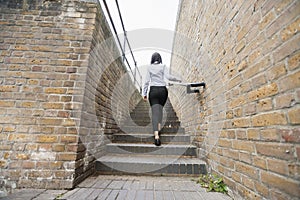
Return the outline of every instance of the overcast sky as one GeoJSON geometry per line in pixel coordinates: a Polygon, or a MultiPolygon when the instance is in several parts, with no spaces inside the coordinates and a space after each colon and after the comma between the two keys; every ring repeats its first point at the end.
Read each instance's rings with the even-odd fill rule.
{"type": "MultiPolygon", "coordinates": [[[[157,51],[162,54],[164,64],[170,66],[170,53],[166,52],[171,50],[171,47],[169,43],[172,43],[172,38],[168,35],[174,31],[176,22],[179,0],[120,0],[118,1],[126,31],[128,32],[128,37],[132,47],[136,61],[139,66],[145,65],[150,63],[151,56],[154,51],[157,51]],[[151,42],[149,42],[149,38],[155,40],[153,35],[158,35],[160,42],[168,43],[167,47],[156,48],[155,44],[151,45],[151,42]],[[148,40],[148,44],[141,44],[141,40],[148,40]],[[146,27],[148,29],[154,29],[145,32],[146,27]],[[160,37],[160,35],[164,34],[166,35],[164,37],[160,37]]],[[[108,6],[116,27],[119,34],[123,33],[119,17],[117,10],[116,2],[113,0],[106,0],[108,6]]],[[[99,0],[102,6],[105,13],[107,13],[103,5],[103,1],[99,0]]]]}

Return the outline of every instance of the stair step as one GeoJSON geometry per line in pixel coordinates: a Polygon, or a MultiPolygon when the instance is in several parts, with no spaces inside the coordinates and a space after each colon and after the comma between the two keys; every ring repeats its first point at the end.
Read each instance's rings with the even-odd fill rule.
{"type": "MultiPolygon", "coordinates": [[[[153,143],[154,137],[154,135],[152,134],[114,134],[113,137],[113,142],[122,143],[153,143]]],[[[189,144],[190,142],[190,135],[169,134],[161,134],[160,138],[162,143],[172,143],[189,144]]]]}
{"type": "MultiPolygon", "coordinates": [[[[147,112],[134,112],[136,113],[131,113],[130,116],[132,118],[142,118],[146,117],[147,118],[151,118],[151,113],[147,112]]],[[[174,119],[178,119],[177,115],[175,113],[173,114],[165,114],[165,112],[163,116],[166,118],[174,119]]]]}
{"type": "MultiPolygon", "coordinates": [[[[152,122],[150,121],[144,121],[140,120],[138,121],[134,120],[129,122],[123,123],[127,125],[125,125],[123,126],[130,127],[142,127],[144,128],[146,126],[151,126],[152,128],[152,122]]],[[[180,127],[180,122],[165,122],[163,130],[164,129],[176,128],[180,127]]]]}
{"type": "Polygon", "coordinates": [[[106,145],[106,152],[110,153],[125,154],[129,154],[134,153],[138,154],[157,155],[168,155],[187,156],[194,157],[197,155],[196,151],[196,147],[192,145],[167,144],[163,144],[159,147],[152,144],[129,143],[128,143],[111,143],[106,145]]]}
{"type": "MultiPolygon", "coordinates": [[[[131,119],[126,121],[125,120],[123,124],[128,126],[131,125],[131,126],[137,124],[142,124],[140,123],[147,124],[151,124],[152,122],[151,118],[150,120],[147,120],[142,118],[140,119],[131,119]]],[[[170,125],[173,126],[180,126],[181,122],[177,120],[163,120],[164,126],[167,127],[170,125]]]]}
{"type": "Polygon", "coordinates": [[[183,175],[193,175],[197,176],[200,174],[207,174],[206,164],[205,162],[197,158],[171,157],[173,156],[149,156],[133,154],[125,156],[122,154],[108,154],[96,160],[96,169],[99,174],[141,174],[160,175],[164,174],[183,175]]]}
{"type": "MultiPolygon", "coordinates": [[[[151,133],[153,132],[152,127],[151,125],[145,126],[139,126],[135,125],[135,126],[124,125],[122,126],[121,126],[124,133],[151,133]]],[[[168,128],[170,127],[164,127],[161,132],[164,133],[169,134],[167,133],[178,134],[184,134],[184,128],[178,127],[174,127],[168,128]]]]}
{"type": "MultiPolygon", "coordinates": [[[[135,116],[131,115],[129,121],[137,120],[138,122],[139,120],[150,121],[151,119],[151,117],[147,116],[140,114],[142,115],[135,116]]],[[[163,116],[163,121],[174,121],[179,122],[178,117],[171,117],[163,116]]]]}

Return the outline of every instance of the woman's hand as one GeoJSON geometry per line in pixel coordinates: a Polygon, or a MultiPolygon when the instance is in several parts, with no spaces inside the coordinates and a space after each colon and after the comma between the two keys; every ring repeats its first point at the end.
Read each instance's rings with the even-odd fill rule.
{"type": "Polygon", "coordinates": [[[147,101],[147,96],[145,96],[143,97],[144,101],[147,101]]]}

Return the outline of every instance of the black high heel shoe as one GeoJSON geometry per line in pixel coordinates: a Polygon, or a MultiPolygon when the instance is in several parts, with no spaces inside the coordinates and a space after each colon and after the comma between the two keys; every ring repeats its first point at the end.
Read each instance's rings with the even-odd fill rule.
{"type": "Polygon", "coordinates": [[[155,139],[155,142],[154,142],[156,146],[160,146],[161,144],[161,143],[160,139],[155,139]]]}

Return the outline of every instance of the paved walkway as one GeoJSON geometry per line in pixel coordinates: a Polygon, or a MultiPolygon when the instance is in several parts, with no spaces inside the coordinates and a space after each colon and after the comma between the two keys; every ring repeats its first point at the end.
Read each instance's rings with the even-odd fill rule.
{"type": "Polygon", "coordinates": [[[130,176],[123,176],[102,175],[98,176],[91,176],[75,188],[72,190],[56,190],[34,189],[21,189],[17,190],[12,194],[4,198],[0,198],[2,200],[148,200],[156,199],[155,200],[172,200],[176,199],[181,200],[230,200],[231,198],[224,194],[212,192],[207,192],[198,184],[189,177],[164,177],[130,176]]]}

